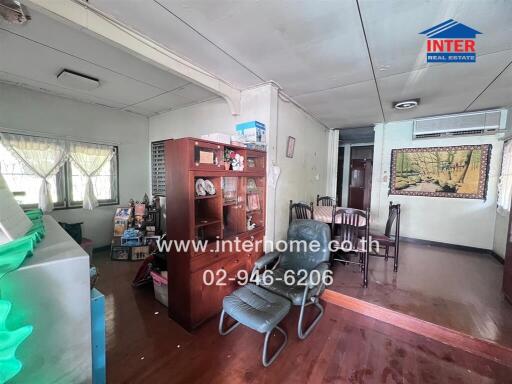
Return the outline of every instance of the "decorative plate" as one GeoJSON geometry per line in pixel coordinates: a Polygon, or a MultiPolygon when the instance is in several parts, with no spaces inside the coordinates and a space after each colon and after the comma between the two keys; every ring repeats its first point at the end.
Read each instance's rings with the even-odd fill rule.
{"type": "Polygon", "coordinates": [[[210,180],[205,180],[204,183],[204,187],[206,191],[209,195],[215,195],[216,191],[216,190],[213,184],[210,180]]]}
{"type": "Polygon", "coordinates": [[[198,178],[195,183],[195,190],[197,195],[200,196],[205,196],[206,194],[205,182],[203,179],[199,178],[198,178]]]}

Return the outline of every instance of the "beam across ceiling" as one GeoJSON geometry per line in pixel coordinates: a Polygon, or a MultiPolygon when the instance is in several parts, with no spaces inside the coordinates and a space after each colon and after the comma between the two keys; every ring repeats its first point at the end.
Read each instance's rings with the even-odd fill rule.
{"type": "Polygon", "coordinates": [[[206,71],[198,67],[144,36],[132,30],[126,26],[95,9],[82,0],[27,0],[26,5],[57,19],[100,37],[140,58],[157,66],[162,69],[170,72],[202,87],[222,97],[226,100],[233,115],[239,115],[241,106],[240,101],[241,91],[206,71]]]}

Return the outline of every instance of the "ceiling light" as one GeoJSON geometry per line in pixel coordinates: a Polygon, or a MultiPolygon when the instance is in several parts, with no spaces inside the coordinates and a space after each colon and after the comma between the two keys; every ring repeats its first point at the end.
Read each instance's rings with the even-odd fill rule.
{"type": "Polygon", "coordinates": [[[98,88],[100,85],[99,79],[83,74],[71,70],[63,69],[57,76],[57,78],[60,82],[69,87],[89,91],[98,88]]]}
{"type": "Polygon", "coordinates": [[[398,110],[403,110],[410,109],[414,108],[418,106],[420,102],[420,99],[418,98],[414,99],[406,100],[398,102],[393,102],[393,108],[397,109],[398,110]]]}
{"type": "Polygon", "coordinates": [[[0,16],[8,22],[14,24],[23,24],[30,20],[31,20],[31,16],[27,13],[27,8],[23,5],[17,0],[0,0],[0,16]]]}

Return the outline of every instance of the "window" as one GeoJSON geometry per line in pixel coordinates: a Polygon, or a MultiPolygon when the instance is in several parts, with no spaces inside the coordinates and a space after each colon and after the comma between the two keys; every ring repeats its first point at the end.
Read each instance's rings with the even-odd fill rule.
{"type": "MultiPolygon", "coordinates": [[[[38,176],[28,172],[25,168],[4,146],[0,144],[0,170],[9,188],[13,193],[17,201],[23,206],[32,208],[37,206],[39,198],[39,188],[41,180],[38,176]]],[[[54,203],[55,207],[64,207],[65,192],[64,177],[62,168],[61,171],[48,179],[51,186],[52,199],[54,203]]]]}
{"type": "MultiPolygon", "coordinates": [[[[18,159],[5,148],[0,141],[0,170],[7,184],[17,200],[23,208],[34,208],[38,206],[41,178],[28,171],[18,159]]],[[[74,163],[69,160],[60,169],[57,174],[48,178],[51,188],[51,195],[55,209],[60,209],[81,207],[87,179],[74,163]]],[[[113,146],[114,156],[102,166],[95,176],[91,177],[95,195],[100,205],[118,204],[119,200],[118,185],[118,148],[113,146]]]]}
{"type": "Polygon", "coordinates": [[[165,176],[165,145],[164,141],[160,141],[156,142],[152,142],[151,149],[151,157],[152,179],[152,192],[153,196],[165,196],[166,191],[165,176]]]}
{"type": "Polygon", "coordinates": [[[499,213],[504,214],[510,212],[512,195],[512,140],[510,140],[505,142],[503,150],[503,157],[501,171],[501,175],[499,179],[498,192],[498,200],[497,204],[499,213]]]}
{"type": "MultiPolygon", "coordinates": [[[[97,173],[95,176],[91,177],[95,195],[100,205],[118,204],[118,195],[117,190],[118,186],[117,169],[117,150],[115,150],[116,155],[112,156],[111,160],[106,162],[97,173]]],[[[66,165],[67,174],[72,176],[68,178],[69,188],[68,186],[70,206],[82,206],[83,196],[87,179],[73,161],[69,161],[66,165]]]]}

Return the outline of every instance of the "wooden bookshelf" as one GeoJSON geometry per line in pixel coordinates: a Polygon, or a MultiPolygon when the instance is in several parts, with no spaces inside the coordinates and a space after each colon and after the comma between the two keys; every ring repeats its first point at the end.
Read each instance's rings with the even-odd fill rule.
{"type": "Polygon", "coordinates": [[[177,252],[174,248],[168,255],[169,303],[169,316],[190,331],[221,311],[223,298],[238,287],[235,278],[241,270],[251,271],[255,260],[262,255],[262,242],[265,231],[266,165],[266,152],[191,138],[165,141],[166,195],[166,213],[167,239],[178,241],[209,241],[205,252],[195,252],[191,246],[189,250],[177,252]],[[247,240],[255,246],[248,252],[236,251],[217,252],[215,241],[233,240],[237,238],[241,241],[247,240]],[[244,171],[225,170],[223,157],[225,148],[229,148],[245,158],[244,171]],[[205,285],[203,277],[205,271],[210,270],[215,273],[222,269],[226,272],[225,285],[205,285]],[[199,196],[196,192],[195,184],[199,178],[212,181],[216,194],[199,196]],[[249,228],[248,223],[249,218],[254,227],[249,228]],[[257,240],[260,242],[259,249],[255,249],[257,240]]]}

